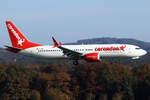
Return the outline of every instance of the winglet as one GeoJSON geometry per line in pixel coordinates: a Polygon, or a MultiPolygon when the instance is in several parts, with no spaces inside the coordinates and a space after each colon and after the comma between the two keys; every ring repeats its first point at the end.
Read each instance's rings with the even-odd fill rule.
{"type": "Polygon", "coordinates": [[[63,43],[59,42],[59,45],[62,46],[62,44],[63,43]]]}
{"type": "Polygon", "coordinates": [[[54,48],[59,46],[59,45],[53,36],[52,39],[54,43],[53,49],[54,48]]]}

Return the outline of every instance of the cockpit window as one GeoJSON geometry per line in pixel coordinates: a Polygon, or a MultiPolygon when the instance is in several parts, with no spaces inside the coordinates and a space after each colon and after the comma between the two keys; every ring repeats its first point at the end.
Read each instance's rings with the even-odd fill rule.
{"type": "Polygon", "coordinates": [[[138,50],[142,48],[134,48],[138,50]]]}

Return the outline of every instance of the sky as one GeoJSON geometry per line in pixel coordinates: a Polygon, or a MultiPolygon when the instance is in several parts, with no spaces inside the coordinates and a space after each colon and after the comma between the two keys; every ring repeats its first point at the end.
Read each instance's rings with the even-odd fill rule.
{"type": "Polygon", "coordinates": [[[42,44],[46,45],[53,44],[51,37],[53,36],[59,41],[66,43],[71,42],[75,42],[80,39],[95,38],[105,37],[128,38],[132,38],[148,42],[150,42],[149,38],[150,36],[150,0],[0,0],[0,46],[7,45],[11,45],[5,23],[8,20],[13,22],[17,27],[27,38],[33,42],[42,44]]]}

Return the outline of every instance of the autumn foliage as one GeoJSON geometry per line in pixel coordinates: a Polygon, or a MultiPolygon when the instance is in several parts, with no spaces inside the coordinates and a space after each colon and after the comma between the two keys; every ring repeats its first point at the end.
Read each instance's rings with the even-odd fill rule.
{"type": "Polygon", "coordinates": [[[82,64],[75,66],[68,64],[56,64],[38,65],[34,64],[22,65],[0,64],[0,100],[150,100],[150,65],[143,64],[132,67],[127,66],[119,64],[112,64],[104,62],[98,63],[92,63],[82,64]]]}

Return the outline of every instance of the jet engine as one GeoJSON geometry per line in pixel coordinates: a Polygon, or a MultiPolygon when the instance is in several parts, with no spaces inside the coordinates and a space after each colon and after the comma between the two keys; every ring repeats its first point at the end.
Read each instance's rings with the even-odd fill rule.
{"type": "Polygon", "coordinates": [[[91,62],[96,61],[100,61],[100,57],[99,53],[90,53],[88,54],[87,54],[84,56],[86,61],[91,62]]]}

